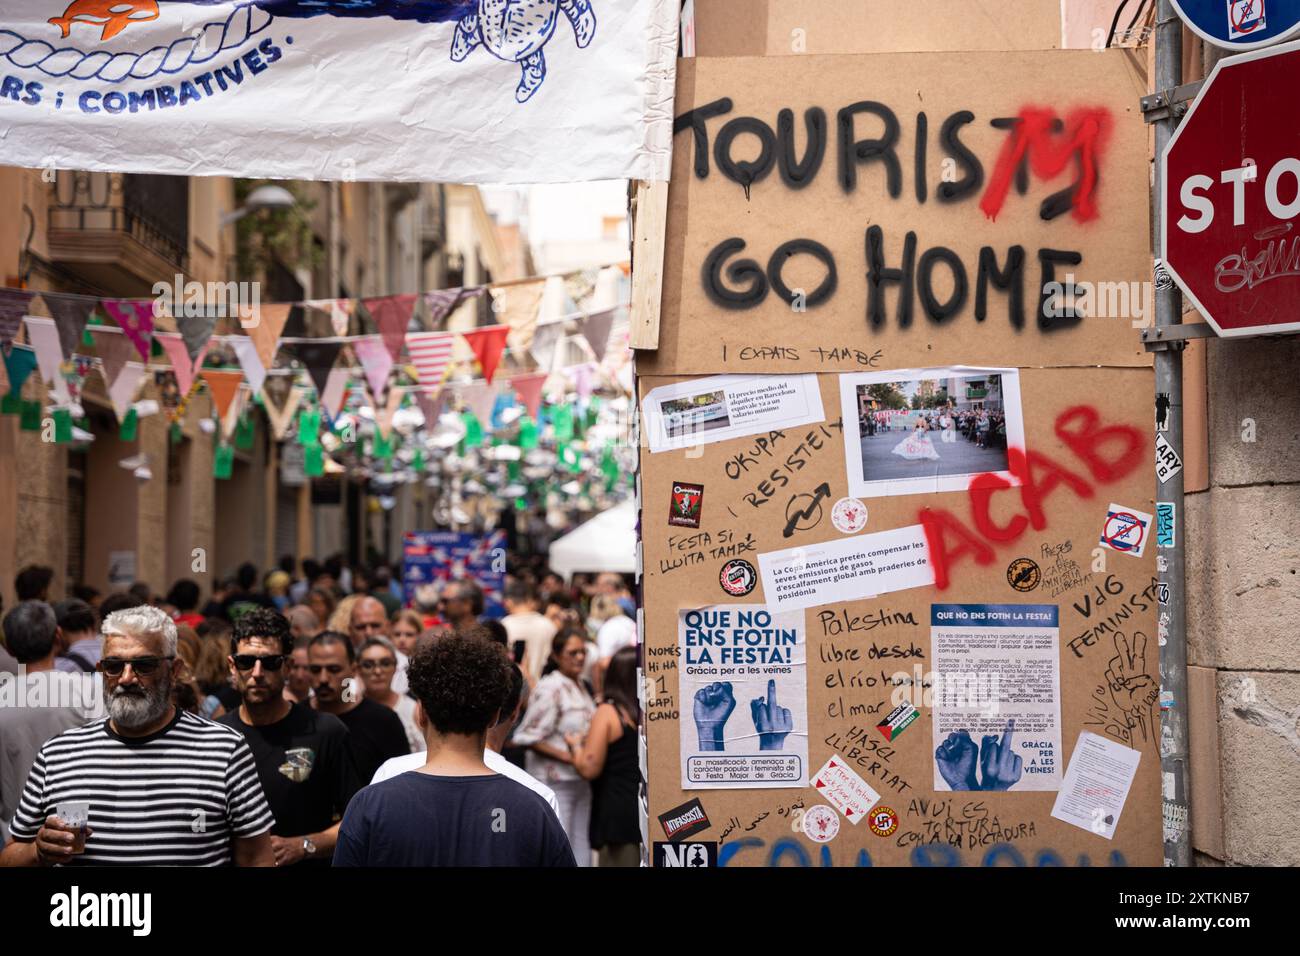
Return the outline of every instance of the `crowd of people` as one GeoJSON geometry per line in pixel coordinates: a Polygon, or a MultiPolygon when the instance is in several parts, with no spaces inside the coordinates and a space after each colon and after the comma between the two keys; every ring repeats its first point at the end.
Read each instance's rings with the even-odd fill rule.
{"type": "Polygon", "coordinates": [[[954,440],[958,434],[981,448],[1003,449],[1007,447],[1006,421],[1003,411],[984,408],[960,410],[948,406],[927,409],[917,412],[890,410],[863,412],[859,424],[862,435],[870,437],[897,432],[924,431],[946,436],[945,440],[954,440]]]}
{"type": "Polygon", "coordinates": [[[52,569],[26,567],[14,581],[19,602],[4,615],[0,667],[0,865],[94,864],[336,866],[440,865],[637,866],[640,861],[636,604],[626,579],[611,573],[565,580],[541,566],[512,567],[500,595],[504,616],[486,617],[484,589],[468,576],[420,586],[408,604],[392,567],[347,568],[339,559],[282,563],[264,576],[248,563],[217,584],[205,602],[198,582],[180,579],[162,596],[143,583],[106,595],[74,586],[63,600],[51,600],[52,569]]]}

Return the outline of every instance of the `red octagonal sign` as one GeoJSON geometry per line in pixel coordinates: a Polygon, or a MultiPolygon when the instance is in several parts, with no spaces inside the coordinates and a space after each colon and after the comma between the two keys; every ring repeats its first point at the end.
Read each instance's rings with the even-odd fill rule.
{"type": "Polygon", "coordinates": [[[1220,60],[1162,156],[1163,175],[1161,256],[1168,271],[1221,336],[1240,336],[1300,331],[1300,42],[1220,60]]]}

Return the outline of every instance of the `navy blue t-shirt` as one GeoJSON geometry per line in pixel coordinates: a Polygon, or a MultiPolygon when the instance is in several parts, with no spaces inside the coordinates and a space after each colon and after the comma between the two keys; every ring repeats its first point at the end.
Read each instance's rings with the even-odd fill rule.
{"type": "Polygon", "coordinates": [[[568,867],[576,866],[570,843],[553,810],[539,794],[500,774],[452,777],[410,771],[358,791],[345,811],[333,857],[333,866],[395,867],[400,866],[437,867],[441,866],[568,867]]]}

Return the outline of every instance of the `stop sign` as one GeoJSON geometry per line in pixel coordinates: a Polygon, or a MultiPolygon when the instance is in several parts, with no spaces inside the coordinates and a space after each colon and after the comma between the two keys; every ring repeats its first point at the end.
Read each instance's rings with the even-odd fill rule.
{"type": "Polygon", "coordinates": [[[1300,331],[1300,158],[1300,44],[1296,42],[1220,60],[1162,156],[1161,258],[1180,287],[1221,336],[1240,336],[1300,331]]]}

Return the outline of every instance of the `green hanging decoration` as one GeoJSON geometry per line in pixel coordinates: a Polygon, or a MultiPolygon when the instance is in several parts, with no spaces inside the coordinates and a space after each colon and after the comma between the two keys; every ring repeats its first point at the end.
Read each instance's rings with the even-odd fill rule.
{"type": "Polygon", "coordinates": [[[173,422],[169,428],[169,440],[172,445],[179,444],[183,441],[183,430],[180,422],[173,422]]]}
{"type": "Polygon", "coordinates": [[[236,448],[245,451],[251,451],[254,445],[255,433],[255,424],[251,415],[243,413],[238,420],[234,436],[234,444],[236,448]]]}
{"type": "Polygon", "coordinates": [[[377,429],[373,437],[372,454],[375,459],[379,459],[388,460],[392,458],[394,453],[394,444],[391,434],[386,439],[377,429]]]}
{"type": "Polygon", "coordinates": [[[557,457],[561,465],[570,473],[576,473],[580,471],[581,453],[575,448],[566,442],[557,442],[556,451],[557,457]]]}
{"type": "Polygon", "coordinates": [[[525,451],[536,448],[538,444],[538,431],[537,426],[531,415],[525,414],[520,418],[519,427],[518,447],[525,451]]]}
{"type": "Polygon", "coordinates": [[[551,407],[550,416],[554,429],[554,435],[557,442],[567,442],[573,440],[575,432],[574,427],[574,419],[572,406],[568,404],[551,407]]]}
{"type": "Polygon", "coordinates": [[[521,462],[517,460],[507,462],[507,471],[508,481],[512,483],[516,482],[520,479],[521,471],[521,462]]]}
{"type": "Polygon", "coordinates": [[[11,415],[21,415],[23,408],[23,402],[20,394],[12,391],[4,395],[0,402],[0,414],[11,415]]]}
{"type": "Polygon", "coordinates": [[[617,461],[610,446],[606,445],[602,458],[600,468],[606,479],[605,486],[607,492],[612,491],[617,484],[620,476],[620,472],[617,461]]]}
{"type": "Polygon", "coordinates": [[[72,439],[72,419],[70,410],[66,408],[58,408],[53,413],[53,420],[55,428],[54,439],[56,443],[69,443],[72,439]]]}
{"type": "Polygon", "coordinates": [[[150,358],[161,358],[165,357],[164,349],[156,338],[152,338],[150,344],[150,358]]]}
{"type": "Polygon", "coordinates": [[[464,446],[468,449],[477,448],[483,444],[484,436],[482,427],[477,417],[472,412],[466,411],[462,413],[462,420],[466,427],[466,434],[463,440],[464,446]]]}
{"type": "Polygon", "coordinates": [[[233,470],[234,447],[222,441],[215,450],[213,460],[213,477],[220,480],[227,480],[231,478],[233,470]]]}
{"type": "Polygon", "coordinates": [[[298,431],[297,436],[299,444],[305,447],[319,444],[320,414],[319,410],[308,408],[300,412],[298,420],[298,431]]]}
{"type": "Polygon", "coordinates": [[[526,497],[519,497],[515,499],[515,508],[519,511],[526,511],[528,507],[528,503],[526,497]]]}
{"type": "Polygon", "coordinates": [[[323,450],[319,444],[312,444],[304,447],[304,474],[308,477],[320,477],[324,475],[324,455],[323,450]]]}
{"type": "Polygon", "coordinates": [[[597,425],[601,403],[601,399],[593,397],[587,407],[586,412],[586,424],[588,428],[597,425]]]}
{"type": "Polygon", "coordinates": [[[580,412],[571,415],[572,420],[573,436],[576,440],[584,437],[588,427],[585,414],[580,412]]]}
{"type": "Polygon", "coordinates": [[[426,461],[424,453],[422,449],[417,448],[414,451],[411,463],[412,469],[418,472],[423,472],[426,468],[426,461]]]}
{"type": "Polygon", "coordinates": [[[133,406],[122,421],[119,428],[119,440],[126,442],[136,441],[138,435],[138,413],[133,406]]]}

